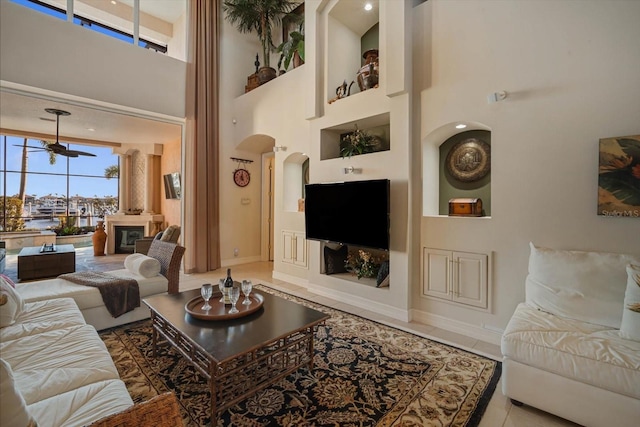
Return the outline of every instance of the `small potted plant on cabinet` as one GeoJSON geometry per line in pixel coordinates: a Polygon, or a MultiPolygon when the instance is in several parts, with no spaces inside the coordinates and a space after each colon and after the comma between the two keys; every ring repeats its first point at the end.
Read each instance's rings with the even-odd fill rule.
{"type": "Polygon", "coordinates": [[[291,0],[225,0],[223,3],[223,9],[227,20],[241,32],[246,33],[256,32],[261,43],[263,56],[263,65],[258,71],[258,77],[260,84],[265,83],[276,77],[276,70],[270,67],[270,52],[275,49],[272,38],[272,32],[275,27],[281,25],[282,17],[299,5],[291,0]]]}

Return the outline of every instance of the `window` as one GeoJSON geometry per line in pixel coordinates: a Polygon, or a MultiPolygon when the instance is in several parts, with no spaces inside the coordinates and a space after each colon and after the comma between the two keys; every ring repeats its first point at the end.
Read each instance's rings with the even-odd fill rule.
{"type": "MultiPolygon", "coordinates": [[[[74,13],[73,23],[89,29],[126,42],[132,44],[134,43],[134,36],[127,32],[115,28],[104,23],[101,23],[74,13]]],[[[65,10],[38,0],[11,0],[14,2],[29,8],[63,20],[67,20],[67,11],[65,10]]],[[[138,45],[139,46],[165,54],[167,53],[167,45],[160,44],[143,38],[139,38],[138,45]]]]}
{"type": "Polygon", "coordinates": [[[45,150],[40,140],[2,135],[0,146],[0,231],[10,231],[55,229],[70,217],[78,227],[91,225],[94,218],[114,213],[118,206],[118,156],[113,154],[111,148],[62,143],[69,149],[92,153],[96,157],[82,156],[72,158],[56,155],[51,157],[49,152],[45,150]],[[19,189],[24,185],[23,196],[19,189]]]}

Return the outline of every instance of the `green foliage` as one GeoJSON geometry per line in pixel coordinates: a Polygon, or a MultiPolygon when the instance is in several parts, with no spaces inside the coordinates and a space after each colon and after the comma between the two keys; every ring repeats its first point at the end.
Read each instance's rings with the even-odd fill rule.
{"type": "Polygon", "coordinates": [[[379,258],[364,250],[359,250],[357,254],[353,253],[349,254],[345,263],[345,268],[356,275],[358,279],[365,277],[367,278],[376,277],[380,268],[382,262],[379,258]]]}
{"type": "Polygon", "coordinates": [[[115,197],[109,197],[99,198],[96,197],[93,204],[94,212],[95,215],[103,219],[105,215],[112,215],[117,211],[118,207],[118,199],[115,197]]]}
{"type": "Polygon", "coordinates": [[[107,179],[116,178],[120,177],[119,176],[119,166],[117,165],[112,165],[105,168],[104,175],[107,179]]]}
{"type": "Polygon", "coordinates": [[[356,131],[342,135],[340,143],[340,155],[344,158],[362,154],[374,152],[379,143],[375,136],[372,135],[365,131],[358,129],[356,125],[356,131]]]}
{"type": "Polygon", "coordinates": [[[75,225],[77,220],[77,218],[73,216],[59,216],[58,218],[59,222],[59,226],[52,230],[59,236],[64,236],[81,234],[80,232],[80,228],[75,225]]]}
{"type": "Polygon", "coordinates": [[[301,22],[299,26],[299,31],[294,31],[290,33],[287,41],[282,43],[277,47],[277,51],[281,53],[281,55],[278,64],[278,69],[280,69],[283,62],[284,62],[284,70],[288,70],[291,61],[296,51],[303,63],[305,59],[305,47],[304,26],[304,22],[301,22]]]}
{"type": "Polygon", "coordinates": [[[225,0],[222,7],[228,22],[233,25],[242,33],[247,33],[256,32],[261,43],[263,54],[263,66],[270,67],[270,60],[269,55],[271,51],[275,49],[272,39],[272,33],[274,28],[280,26],[282,22],[282,17],[295,8],[297,4],[291,0],[225,0]]]}
{"type": "MultiPolygon", "coordinates": [[[[52,151],[47,151],[49,158],[49,164],[51,165],[55,165],[56,163],[57,158],[57,154],[52,151]]],[[[48,148],[49,145],[55,143],[55,141],[52,141],[40,140],[40,144],[41,144],[43,148],[48,148]]]]}
{"type": "Polygon", "coordinates": [[[23,208],[22,200],[16,197],[8,197],[0,196],[0,230],[7,232],[18,231],[24,230],[25,226],[24,221],[21,217],[22,216],[23,208]]]}

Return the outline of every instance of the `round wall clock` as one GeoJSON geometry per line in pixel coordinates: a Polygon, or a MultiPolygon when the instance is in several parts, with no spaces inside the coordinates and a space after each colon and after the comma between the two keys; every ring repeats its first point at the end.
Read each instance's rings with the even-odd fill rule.
{"type": "Polygon", "coordinates": [[[233,177],[235,184],[241,187],[244,187],[248,185],[250,181],[250,175],[248,170],[240,168],[241,169],[236,169],[233,173],[233,177]]]}
{"type": "Polygon", "coordinates": [[[473,182],[485,177],[490,170],[490,146],[485,142],[476,138],[468,138],[457,143],[453,146],[447,155],[445,162],[446,167],[450,174],[456,179],[463,182],[473,182]]]}

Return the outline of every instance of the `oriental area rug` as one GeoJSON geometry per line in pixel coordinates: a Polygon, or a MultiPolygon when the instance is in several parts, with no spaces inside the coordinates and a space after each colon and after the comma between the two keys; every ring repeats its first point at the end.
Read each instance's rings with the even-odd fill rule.
{"type": "MultiPolygon", "coordinates": [[[[240,402],[223,413],[216,427],[231,426],[253,427],[272,426],[375,426],[379,427],[438,426],[477,426],[495,389],[501,373],[501,364],[493,360],[375,322],[258,285],[253,289],[268,292],[330,314],[331,318],[317,328],[315,340],[314,368],[311,372],[305,367],[240,402]]],[[[185,426],[210,426],[210,397],[207,382],[187,360],[169,346],[159,346],[157,357],[152,355],[152,331],[150,319],[104,331],[100,333],[134,402],[141,402],[167,391],[173,391],[178,398],[185,426]]]]}

